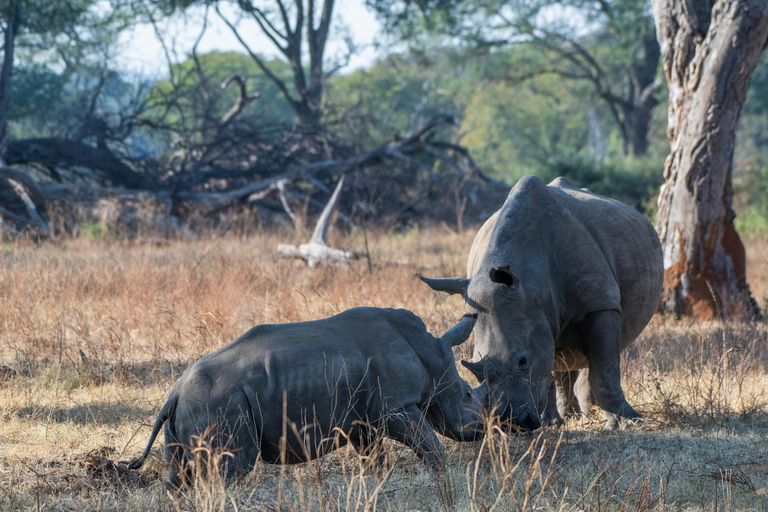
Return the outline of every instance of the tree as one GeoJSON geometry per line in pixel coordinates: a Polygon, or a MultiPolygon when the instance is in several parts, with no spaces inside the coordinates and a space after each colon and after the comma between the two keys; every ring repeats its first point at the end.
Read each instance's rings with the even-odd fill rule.
{"type": "Polygon", "coordinates": [[[768,2],[761,0],[653,0],[653,8],[664,69],[670,92],[668,136],[672,150],[666,161],[664,175],[666,182],[660,193],[657,226],[664,249],[665,278],[662,307],[679,315],[692,315],[701,319],[759,316],[759,310],[746,282],[745,251],[733,224],[731,176],[736,127],[749,88],[751,75],[768,43],[768,2]]]}
{"type": "MultiPolygon", "coordinates": [[[[173,7],[179,5],[184,8],[197,4],[213,5],[217,14],[227,25],[249,55],[262,71],[277,86],[303,126],[315,130],[319,127],[323,113],[322,109],[323,95],[327,78],[338,70],[342,65],[332,65],[330,70],[326,70],[326,49],[336,0],[323,0],[322,4],[314,0],[278,0],[258,3],[248,0],[161,0],[160,5],[165,3],[173,7]],[[276,50],[286,59],[292,70],[292,86],[276,73],[265,59],[247,43],[243,35],[253,31],[259,31],[269,39],[276,50]],[[223,2],[237,5],[241,15],[239,21],[250,21],[249,29],[243,29],[237,21],[229,18],[219,7],[223,2]]],[[[348,41],[351,53],[352,44],[348,41]]]]}
{"type": "Polygon", "coordinates": [[[455,36],[480,48],[493,48],[502,45],[528,46],[532,51],[514,63],[503,77],[515,83],[544,74],[556,74],[562,78],[589,83],[595,95],[606,104],[622,138],[622,154],[639,156],[647,153],[653,109],[659,104],[656,96],[663,84],[658,74],[659,49],[654,30],[653,19],[646,3],[632,0],[488,0],[481,2],[470,0],[418,0],[402,2],[398,0],[368,0],[390,26],[398,27],[407,38],[414,33],[413,19],[421,15],[425,26],[455,36]]]}

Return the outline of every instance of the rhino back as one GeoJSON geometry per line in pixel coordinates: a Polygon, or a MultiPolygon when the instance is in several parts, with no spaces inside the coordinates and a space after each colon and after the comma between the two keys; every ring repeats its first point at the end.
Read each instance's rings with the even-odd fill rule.
{"type": "Polygon", "coordinates": [[[589,312],[614,309],[622,313],[622,347],[631,343],[647,324],[656,308],[660,296],[663,273],[661,246],[653,226],[643,215],[623,203],[575,187],[561,177],[546,186],[537,177],[525,177],[513,188],[503,207],[486,222],[473,242],[468,263],[468,276],[472,276],[482,267],[498,263],[499,258],[510,258],[514,260],[538,260],[549,267],[543,274],[556,281],[552,287],[559,296],[551,304],[559,309],[557,313],[563,329],[570,321],[577,321],[589,312]]]}

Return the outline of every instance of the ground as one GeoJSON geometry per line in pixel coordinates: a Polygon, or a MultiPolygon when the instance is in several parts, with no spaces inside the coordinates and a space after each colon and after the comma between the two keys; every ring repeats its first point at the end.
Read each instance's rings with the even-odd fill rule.
{"type": "MultiPolygon", "coordinates": [[[[307,269],[303,262],[277,259],[276,245],[295,241],[289,233],[174,241],[143,239],[120,241],[84,239],[2,245],[0,258],[0,510],[585,510],[768,510],[768,328],[765,324],[701,323],[657,317],[623,357],[623,384],[629,402],[645,416],[645,425],[606,433],[598,421],[569,420],[563,428],[544,428],[530,435],[511,435],[492,426],[484,441],[460,444],[444,439],[449,469],[436,477],[422,466],[411,451],[392,442],[383,447],[393,464],[381,474],[366,468],[351,449],[344,449],[311,464],[283,467],[262,464],[240,481],[226,485],[214,477],[203,479],[181,497],[168,496],[162,486],[162,435],[146,465],[139,472],[127,471],[124,462],[141,454],[156,415],[176,379],[191,362],[234,339],[255,324],[317,319],[356,306],[404,307],[422,316],[430,331],[440,336],[464,313],[461,298],[438,295],[412,276],[416,271],[435,276],[462,275],[473,230],[458,234],[443,226],[424,231],[367,233],[370,257],[344,267],[307,269]]],[[[765,312],[768,295],[768,240],[747,240],[748,276],[753,293],[765,312]]],[[[362,234],[333,237],[332,245],[349,250],[365,251],[362,234]]],[[[460,348],[464,356],[472,350],[469,344],[460,348]]]]}

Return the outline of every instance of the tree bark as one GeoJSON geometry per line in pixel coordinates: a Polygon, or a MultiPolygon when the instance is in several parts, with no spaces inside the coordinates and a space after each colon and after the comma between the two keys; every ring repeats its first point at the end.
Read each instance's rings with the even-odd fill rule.
{"type": "Polygon", "coordinates": [[[656,95],[662,84],[657,78],[657,73],[660,56],[659,46],[653,34],[649,34],[643,41],[642,57],[633,62],[627,74],[627,85],[624,93],[618,102],[623,115],[620,121],[623,140],[623,155],[642,156],[647,154],[649,143],[649,135],[653,111],[659,102],[656,95]]]}
{"type": "Polygon", "coordinates": [[[0,70],[0,156],[4,152],[7,142],[8,113],[10,104],[11,80],[13,69],[15,38],[18,27],[20,8],[17,2],[11,1],[8,7],[8,13],[4,35],[3,47],[4,57],[2,67],[0,70]]]}
{"type": "Polygon", "coordinates": [[[679,315],[689,315],[704,320],[718,318],[752,318],[761,314],[746,282],[745,250],[733,224],[731,173],[736,126],[749,86],[751,75],[768,41],[768,3],[763,0],[652,0],[653,10],[666,78],[669,86],[669,121],[667,133],[672,148],[664,169],[665,183],[660,191],[657,227],[664,249],[665,280],[660,307],[679,315]]]}

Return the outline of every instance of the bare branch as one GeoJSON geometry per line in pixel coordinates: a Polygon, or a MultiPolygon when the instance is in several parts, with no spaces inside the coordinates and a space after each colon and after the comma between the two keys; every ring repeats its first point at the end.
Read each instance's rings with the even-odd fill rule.
{"type": "Polygon", "coordinates": [[[239,93],[238,98],[235,104],[222,118],[220,123],[222,126],[226,125],[243,110],[245,106],[259,97],[260,93],[258,91],[247,95],[245,79],[241,76],[237,75],[233,75],[228,78],[221,85],[221,89],[226,89],[231,82],[236,82],[239,87],[239,93]]]}
{"type": "Polygon", "coordinates": [[[313,232],[310,243],[314,243],[325,244],[330,221],[331,214],[336,206],[344,181],[344,175],[342,175],[338,182],[336,187],[331,197],[319,217],[314,231],[313,232]]]}
{"type": "Polygon", "coordinates": [[[272,72],[259,57],[255,54],[247,43],[243,40],[235,26],[223,15],[216,5],[216,12],[227,25],[238,40],[245,49],[251,58],[255,61],[258,66],[272,81],[278,88],[286,99],[292,106],[295,111],[298,107],[298,103],[290,93],[285,83],[272,72]]]}

